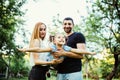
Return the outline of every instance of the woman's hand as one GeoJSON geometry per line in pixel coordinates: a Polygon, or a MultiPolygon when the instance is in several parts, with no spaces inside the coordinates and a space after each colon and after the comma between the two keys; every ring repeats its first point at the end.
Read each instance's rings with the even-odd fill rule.
{"type": "Polygon", "coordinates": [[[62,63],[63,59],[54,59],[50,62],[53,64],[58,64],[62,63]]]}

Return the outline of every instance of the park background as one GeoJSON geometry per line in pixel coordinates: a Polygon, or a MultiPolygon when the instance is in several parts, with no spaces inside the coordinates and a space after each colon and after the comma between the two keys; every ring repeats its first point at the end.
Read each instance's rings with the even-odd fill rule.
{"type": "MultiPolygon", "coordinates": [[[[51,35],[53,34],[57,31],[63,32],[62,25],[62,21],[65,17],[69,16],[73,18],[75,22],[75,24],[74,31],[78,32],[82,32],[85,35],[86,39],[86,44],[87,50],[97,52],[97,55],[93,56],[89,56],[85,55],[84,59],[82,60],[83,66],[83,72],[84,80],[105,80],[103,79],[112,80],[119,80],[120,78],[120,1],[118,0],[1,0],[0,3],[0,56],[0,79],[3,80],[27,80],[28,74],[30,70],[29,61],[29,56],[26,54],[20,52],[15,48],[18,47],[28,47],[29,42],[32,31],[34,27],[35,23],[40,21],[45,23],[47,25],[48,29],[47,29],[49,34],[47,35],[51,35]]],[[[52,77],[47,79],[49,80],[55,80],[56,75],[56,71],[51,70],[50,72],[52,77]]]]}

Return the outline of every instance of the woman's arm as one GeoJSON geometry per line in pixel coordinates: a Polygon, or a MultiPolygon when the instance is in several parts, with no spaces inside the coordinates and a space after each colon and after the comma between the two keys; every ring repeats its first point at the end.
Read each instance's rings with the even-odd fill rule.
{"type": "Polygon", "coordinates": [[[39,55],[40,54],[36,53],[31,54],[33,55],[35,65],[52,65],[61,63],[62,62],[58,59],[52,59],[54,60],[47,62],[49,61],[43,61],[39,60],[39,55]]]}

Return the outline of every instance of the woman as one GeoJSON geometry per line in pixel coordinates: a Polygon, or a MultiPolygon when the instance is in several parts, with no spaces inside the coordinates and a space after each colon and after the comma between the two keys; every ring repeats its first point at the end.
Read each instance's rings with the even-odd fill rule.
{"type": "MultiPolygon", "coordinates": [[[[32,67],[33,66],[30,72],[29,76],[29,80],[46,80],[46,72],[48,71],[50,63],[51,64],[56,64],[58,63],[57,60],[55,60],[49,61],[49,56],[50,58],[49,53],[50,52],[44,52],[40,54],[39,54],[36,52],[32,53],[34,52],[30,53],[30,60],[31,62],[29,63],[32,63],[32,67]]],[[[47,41],[45,35],[46,37],[46,25],[44,23],[40,22],[38,22],[35,26],[32,34],[29,47],[32,48],[45,48],[49,46],[49,41],[47,41]]]]}

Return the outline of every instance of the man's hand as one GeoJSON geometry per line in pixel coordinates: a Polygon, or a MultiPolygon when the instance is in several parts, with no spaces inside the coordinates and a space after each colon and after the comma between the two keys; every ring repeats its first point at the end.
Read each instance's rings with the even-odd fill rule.
{"type": "Polygon", "coordinates": [[[57,51],[53,53],[52,53],[55,58],[60,58],[58,57],[64,56],[65,52],[66,51],[57,51]]]}

